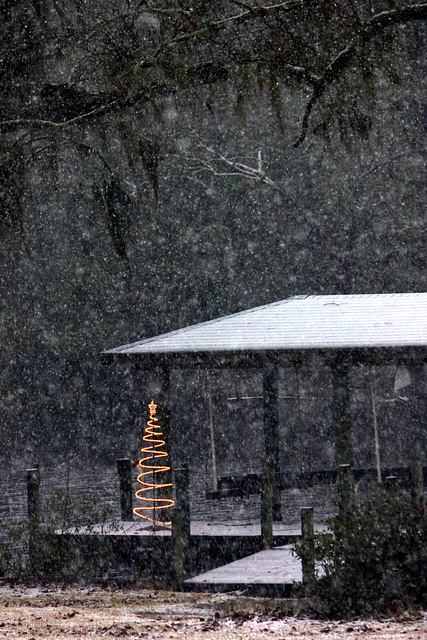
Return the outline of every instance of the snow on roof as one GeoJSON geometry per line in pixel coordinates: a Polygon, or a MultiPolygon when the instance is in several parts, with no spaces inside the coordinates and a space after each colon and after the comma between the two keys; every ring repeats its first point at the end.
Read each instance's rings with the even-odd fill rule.
{"type": "Polygon", "coordinates": [[[346,348],[427,347],[427,293],[403,293],[399,294],[378,294],[298,296],[188,327],[110,350],[107,354],[149,354],[284,350],[334,349],[346,348]]]}

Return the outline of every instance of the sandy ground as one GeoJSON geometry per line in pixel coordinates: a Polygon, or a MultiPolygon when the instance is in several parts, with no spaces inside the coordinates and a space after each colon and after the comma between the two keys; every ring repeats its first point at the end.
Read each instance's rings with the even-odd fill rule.
{"type": "Polygon", "coordinates": [[[157,591],[131,591],[108,589],[11,587],[2,585],[0,589],[0,638],[34,640],[39,638],[93,640],[113,638],[129,638],[164,639],[185,638],[209,640],[255,640],[291,638],[295,640],[339,639],[388,640],[400,639],[419,640],[427,638],[427,614],[403,614],[397,618],[380,621],[373,620],[343,621],[316,621],[299,617],[280,617],[274,613],[280,605],[279,601],[246,598],[237,595],[185,594],[157,591]]]}

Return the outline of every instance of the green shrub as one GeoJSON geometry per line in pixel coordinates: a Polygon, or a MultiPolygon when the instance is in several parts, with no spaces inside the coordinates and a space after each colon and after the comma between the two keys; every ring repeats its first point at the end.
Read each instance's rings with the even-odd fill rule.
{"type": "MultiPolygon", "coordinates": [[[[92,494],[72,496],[66,491],[58,488],[45,503],[42,513],[42,525],[34,537],[34,553],[30,554],[32,574],[37,577],[50,579],[69,580],[82,579],[87,577],[88,565],[88,554],[83,554],[79,535],[74,535],[82,531],[89,536],[97,532],[102,534],[106,527],[110,531],[119,531],[119,522],[113,519],[113,512],[111,507],[99,501],[98,497],[92,494]]],[[[103,545],[103,552],[96,555],[96,561],[100,566],[109,565],[111,551],[108,545],[103,545]]]]}
{"type": "Polygon", "coordinates": [[[28,529],[25,523],[18,521],[6,520],[1,522],[0,527],[0,578],[11,578],[9,577],[20,578],[25,574],[27,561],[28,535],[28,529]]]}
{"type": "Polygon", "coordinates": [[[118,521],[114,518],[114,514],[110,505],[99,502],[99,498],[95,495],[91,494],[86,494],[75,496],[70,496],[68,492],[62,489],[57,489],[46,502],[43,510],[42,517],[43,522],[46,528],[56,532],[67,533],[75,529],[85,528],[87,533],[92,532],[95,526],[101,527],[101,532],[105,526],[111,530],[118,528],[118,521]]]}
{"type": "Polygon", "coordinates": [[[59,489],[52,494],[48,500],[43,500],[41,512],[41,524],[30,532],[28,520],[16,521],[4,521],[0,523],[0,579],[18,580],[27,579],[74,579],[80,572],[84,573],[85,564],[80,552],[78,538],[71,534],[83,527],[87,534],[93,533],[95,529],[102,533],[104,528],[119,531],[119,522],[113,519],[113,512],[110,506],[99,502],[96,496],[90,494],[72,497],[66,491],[59,489]]]}
{"type": "MultiPolygon", "coordinates": [[[[427,604],[427,518],[423,509],[401,493],[379,491],[374,500],[352,509],[346,518],[330,520],[328,531],[315,537],[315,563],[323,569],[324,575],[318,580],[317,591],[323,612],[329,616],[349,616],[389,610],[399,603],[427,604]]],[[[301,558],[302,546],[301,542],[295,546],[296,554],[301,558]]]]}

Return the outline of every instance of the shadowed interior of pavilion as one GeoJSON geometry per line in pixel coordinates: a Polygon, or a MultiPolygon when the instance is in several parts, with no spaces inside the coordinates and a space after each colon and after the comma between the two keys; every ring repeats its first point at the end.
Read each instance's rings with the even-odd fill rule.
{"type": "MultiPolygon", "coordinates": [[[[353,466],[349,380],[350,368],[362,365],[368,367],[390,365],[407,367],[422,382],[419,386],[420,395],[414,420],[425,421],[425,366],[427,354],[427,293],[398,294],[299,296],[185,328],[108,351],[104,356],[110,361],[127,361],[133,368],[149,370],[160,380],[158,403],[162,410],[162,424],[167,438],[173,428],[170,419],[170,372],[174,369],[226,369],[261,370],[263,375],[264,471],[269,468],[275,479],[273,506],[273,520],[281,520],[280,490],[296,484],[336,483],[337,468],[344,463],[353,466]],[[302,369],[314,363],[330,368],[332,384],[332,417],[335,446],[335,469],[330,470],[298,473],[282,471],[280,455],[279,372],[282,367],[302,369]]],[[[211,498],[259,491],[264,480],[259,473],[243,477],[232,476],[215,478],[211,498]]],[[[423,464],[425,455],[423,439],[415,443],[414,457],[423,464]]],[[[378,469],[354,469],[356,481],[364,475],[378,476],[378,469]]],[[[409,468],[384,470],[384,475],[399,473],[404,481],[409,479],[409,468]]]]}

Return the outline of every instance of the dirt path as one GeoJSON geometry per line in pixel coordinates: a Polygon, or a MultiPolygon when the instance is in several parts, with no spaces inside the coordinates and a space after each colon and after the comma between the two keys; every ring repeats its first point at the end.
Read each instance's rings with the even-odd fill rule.
{"type": "Polygon", "coordinates": [[[0,590],[0,638],[34,640],[42,638],[84,640],[104,640],[110,638],[131,638],[162,639],[187,638],[197,640],[252,640],[277,639],[282,640],[286,638],[310,640],[322,639],[369,640],[427,640],[427,615],[415,616],[406,614],[397,619],[383,621],[329,622],[316,621],[295,617],[279,617],[273,613],[279,605],[278,601],[245,598],[237,596],[204,594],[183,594],[167,592],[88,589],[80,588],[36,588],[2,586],[0,590]]]}

